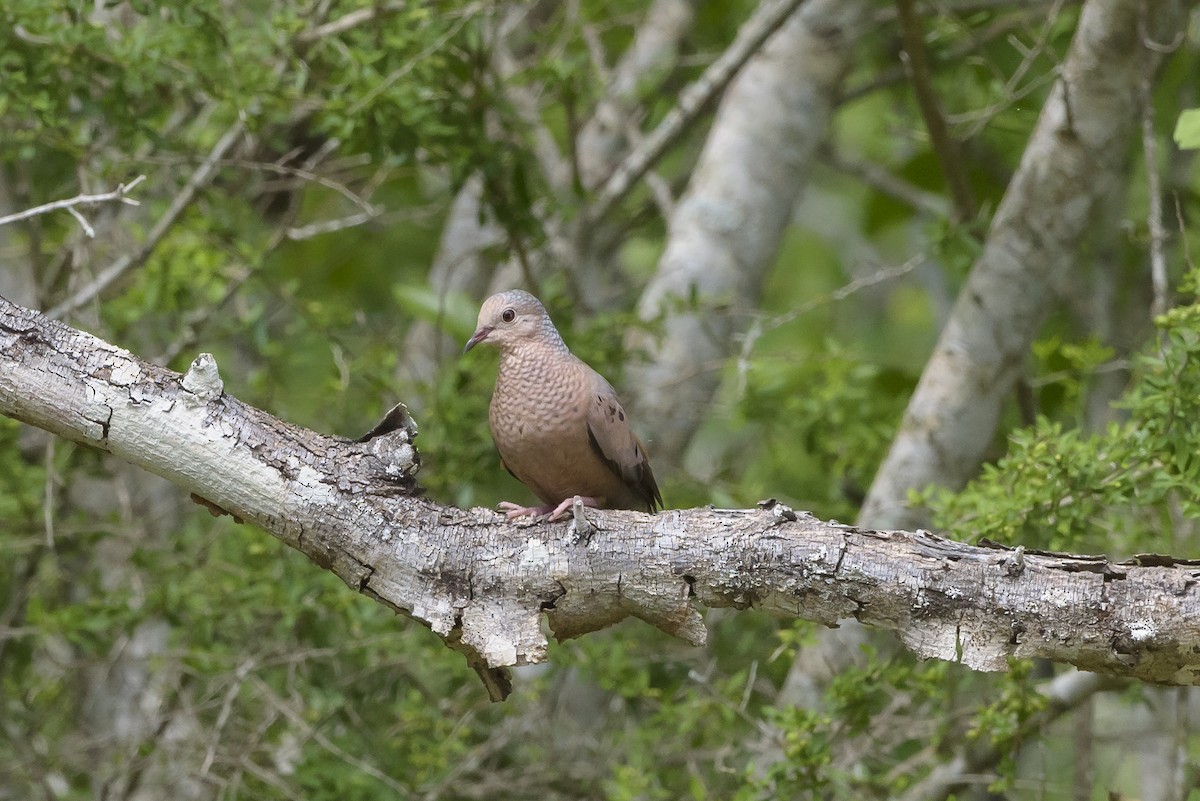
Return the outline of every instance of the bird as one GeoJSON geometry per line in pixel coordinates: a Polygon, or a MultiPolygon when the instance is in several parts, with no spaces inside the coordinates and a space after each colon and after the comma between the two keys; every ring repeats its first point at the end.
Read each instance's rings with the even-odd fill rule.
{"type": "Polygon", "coordinates": [[[653,513],[664,505],[644,446],[631,428],[627,415],[611,384],[595,370],[571,353],[541,302],[527,291],[514,289],[493,294],[482,303],[475,330],[464,347],[464,355],[481,343],[499,349],[500,357],[497,378],[489,409],[489,425],[503,467],[536,495],[543,504],[531,507],[505,501],[497,506],[510,520],[525,516],[549,515],[551,521],[564,517],[578,495],[585,507],[627,509],[653,513]]]}

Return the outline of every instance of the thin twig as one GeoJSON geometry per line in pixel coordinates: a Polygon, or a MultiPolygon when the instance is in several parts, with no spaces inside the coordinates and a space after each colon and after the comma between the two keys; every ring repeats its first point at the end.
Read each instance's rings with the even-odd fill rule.
{"type": "Polygon", "coordinates": [[[775,31],[779,29],[804,0],[778,0],[762,4],[753,16],[741,27],[735,40],[725,52],[707,68],[701,77],[684,89],[677,104],[639,146],[630,152],[605,183],[581,218],[591,225],[603,219],[623,200],[651,167],[664,156],[670,146],[697,120],[701,113],[775,31]]]}
{"type": "Polygon", "coordinates": [[[872,161],[850,159],[833,147],[823,146],[821,152],[830,167],[847,174],[883,193],[891,196],[910,206],[919,212],[938,218],[946,216],[949,211],[949,206],[942,195],[929,192],[920,187],[905,180],[872,161]]]}
{"type": "Polygon", "coordinates": [[[244,660],[237,668],[223,699],[217,718],[210,734],[209,741],[205,757],[199,770],[198,779],[202,781],[206,779],[216,758],[218,746],[223,732],[228,722],[235,701],[250,672],[256,668],[256,660],[252,657],[244,660]]]}
{"type": "Polygon", "coordinates": [[[377,218],[380,214],[381,210],[376,209],[369,212],[363,212],[328,220],[324,220],[297,227],[291,227],[287,229],[287,238],[294,241],[300,241],[313,238],[325,234],[335,232],[367,223],[377,218]]]}
{"type": "Polygon", "coordinates": [[[1181,206],[1181,204],[1178,192],[1172,193],[1174,203],[1175,215],[1179,231],[1179,239],[1183,252],[1184,264],[1188,272],[1194,271],[1195,267],[1193,263],[1181,206]]]}
{"type": "Polygon", "coordinates": [[[957,143],[951,136],[932,84],[932,73],[924,42],[924,35],[916,9],[914,0],[895,0],[913,90],[930,137],[932,147],[948,185],[954,204],[955,219],[960,223],[974,219],[977,209],[957,143]]]}
{"type": "Polygon", "coordinates": [[[1008,42],[1022,55],[1022,60],[1005,81],[1003,87],[999,92],[1000,100],[984,108],[958,115],[948,115],[947,121],[952,124],[972,122],[971,126],[962,134],[964,140],[977,136],[995,115],[1015,105],[1022,99],[1059,77],[1058,67],[1047,70],[1038,76],[1033,76],[1022,87],[1022,83],[1041,55],[1050,47],[1050,39],[1066,0],[1054,0],[1046,18],[1032,46],[1025,47],[1016,34],[1009,35],[1008,42]]]}
{"type": "Polygon", "coordinates": [[[381,211],[363,197],[356,193],[343,183],[316,173],[309,169],[270,162],[258,162],[234,159],[221,160],[220,166],[232,166],[258,170],[293,177],[319,185],[338,193],[367,214],[378,215],[381,211]]]}
{"type": "Polygon", "coordinates": [[[46,547],[52,551],[55,546],[54,519],[56,475],[54,467],[56,437],[49,437],[46,442],[44,464],[46,476],[43,497],[43,522],[46,547]]]}
{"type": "Polygon", "coordinates": [[[195,198],[200,189],[209,183],[216,171],[217,164],[241,137],[245,130],[245,123],[240,117],[228,128],[206,158],[192,174],[164,213],[157,221],[140,247],[132,253],[122,256],[97,274],[93,280],[70,297],[47,312],[47,316],[57,319],[95,298],[129,270],[143,263],[195,198]]]}
{"type": "Polygon", "coordinates": [[[108,202],[117,202],[132,206],[140,206],[140,201],[127,196],[128,192],[136,187],[146,179],[146,175],[140,175],[128,182],[120,184],[113,191],[96,194],[80,194],[72,198],[55,201],[8,215],[0,216],[0,226],[27,219],[58,210],[67,210],[79,222],[88,238],[94,237],[95,231],[78,210],[76,206],[91,205],[108,202]]]}
{"type": "Polygon", "coordinates": [[[863,289],[906,275],[927,259],[924,253],[915,256],[900,265],[881,269],[872,274],[863,276],[825,295],[813,298],[807,302],[791,310],[764,321],[760,318],[755,320],[741,337],[742,342],[737,362],[738,387],[737,393],[740,398],[746,390],[751,355],[757,342],[764,334],[790,322],[820,307],[836,301],[840,301],[863,289]]]}
{"type": "Polygon", "coordinates": [[[388,15],[395,14],[408,8],[412,4],[402,1],[379,4],[375,4],[369,7],[356,10],[317,27],[300,33],[295,38],[295,42],[299,45],[306,45],[311,44],[331,36],[335,36],[388,15]]]}

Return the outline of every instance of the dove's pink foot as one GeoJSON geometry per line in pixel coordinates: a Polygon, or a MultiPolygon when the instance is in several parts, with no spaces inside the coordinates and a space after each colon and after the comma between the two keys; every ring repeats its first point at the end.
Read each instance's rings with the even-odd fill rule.
{"type": "MultiPolygon", "coordinates": [[[[562,501],[557,507],[546,505],[528,507],[506,501],[498,503],[498,509],[505,513],[506,519],[511,520],[525,516],[538,517],[549,514],[548,521],[555,521],[563,518],[573,505],[575,495],[562,501]]],[[[598,500],[590,497],[580,496],[581,503],[586,507],[599,508],[598,500]]]]}
{"type": "Polygon", "coordinates": [[[528,507],[505,501],[498,504],[498,509],[505,513],[506,519],[511,520],[525,516],[539,517],[547,514],[554,510],[554,507],[547,505],[528,507]]]}

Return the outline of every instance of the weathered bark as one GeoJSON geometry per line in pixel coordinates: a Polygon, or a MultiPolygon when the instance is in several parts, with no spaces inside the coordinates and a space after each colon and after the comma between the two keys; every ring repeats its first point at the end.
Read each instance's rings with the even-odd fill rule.
{"type": "Polygon", "coordinates": [[[728,351],[739,315],[753,310],[765,276],[773,261],[814,153],[823,136],[869,4],[855,0],[815,0],[802,6],[751,60],[726,91],[688,189],[670,222],[667,246],[656,273],[641,297],[637,312],[646,321],[663,317],[663,335],[634,343],[649,354],[645,365],[631,367],[631,401],[645,430],[655,432],[651,449],[657,460],[669,464],[679,460],[719,382],[719,367],[728,351]]]}
{"type": "MultiPolygon", "coordinates": [[[[902,426],[872,485],[859,519],[884,528],[922,525],[925,513],[907,507],[908,492],[934,485],[957,489],[975,474],[994,435],[1002,407],[1042,321],[1071,276],[1080,245],[1089,234],[1097,204],[1112,192],[1120,191],[1137,114],[1137,91],[1148,54],[1138,25],[1139,0],[1093,0],[1084,7],[1072,45],[1019,166],[994,217],[982,254],[976,261],[908,407],[902,426]]],[[[1155,30],[1176,30],[1170,23],[1181,19],[1179,2],[1158,7],[1155,30]]]]}
{"type": "Polygon", "coordinates": [[[880,532],[823,522],[770,502],[754,510],[677,509],[654,516],[622,511],[588,512],[591,520],[555,525],[510,523],[489,509],[460,510],[418,497],[415,427],[405,414],[364,442],[328,436],[287,424],[224,393],[213,359],[203,354],[185,376],[139,360],[120,349],[0,298],[0,413],[97,448],[164,477],[239,518],[253,522],[368,596],[427,624],[479,670],[495,699],[507,694],[502,668],[545,660],[547,643],[539,625],[543,612],[557,638],[577,637],[633,615],[693,644],[705,641],[705,627],[691,599],[712,607],[752,608],[833,625],[846,618],[893,630],[919,656],[956,660],[978,670],[1004,670],[1010,657],[1042,656],[1096,671],[1173,684],[1200,684],[1200,564],[1161,557],[1117,563],[1094,557],[962,545],[924,532],[880,532]]]}

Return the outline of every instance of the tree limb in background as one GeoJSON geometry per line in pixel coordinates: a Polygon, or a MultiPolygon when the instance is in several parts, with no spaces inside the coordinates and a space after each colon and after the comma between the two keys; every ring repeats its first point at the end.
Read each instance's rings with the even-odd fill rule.
{"type": "Polygon", "coordinates": [[[756,58],[752,59],[726,91],[688,188],[670,221],[666,249],[639,303],[638,313],[646,321],[663,317],[662,338],[634,343],[649,353],[646,364],[632,367],[626,382],[646,431],[655,431],[652,448],[658,462],[678,462],[717,386],[720,374],[714,369],[728,352],[736,318],[728,310],[749,311],[757,301],[761,284],[773,263],[806,172],[822,138],[870,3],[814,0],[789,19],[756,58]]]}
{"type": "Polygon", "coordinates": [[[141,201],[128,197],[128,192],[145,180],[146,175],[140,175],[127,183],[119,184],[116,189],[108,192],[95,194],[81,194],[71,198],[51,202],[15,213],[0,217],[0,226],[59,210],[67,210],[79,223],[89,238],[95,237],[95,231],[78,210],[77,206],[111,202],[118,202],[126,205],[139,206],[141,201]]]}
{"type": "Polygon", "coordinates": [[[741,28],[735,41],[706,70],[703,75],[680,93],[678,103],[636,149],[628,154],[594,197],[582,216],[585,228],[603,219],[624,199],[646,172],[656,163],[699,116],[706,106],[721,93],[739,71],[787,21],[804,0],[767,0],[741,28]]]}
{"type": "MultiPolygon", "coordinates": [[[[1042,320],[1055,300],[1055,290],[1069,278],[1080,245],[1087,237],[1097,203],[1116,188],[1128,156],[1137,106],[1143,50],[1137,24],[1138,0],[1094,0],[1085,6],[1068,56],[989,231],[982,255],[977,259],[910,402],[900,430],[873,483],[858,520],[879,527],[921,526],[925,514],[907,507],[908,492],[933,485],[960,487],[975,473],[995,433],[1001,409],[1042,320]]],[[[1178,2],[1162,10],[1160,23],[1180,19],[1178,2]]]]}
{"type": "Polygon", "coordinates": [[[915,0],[895,0],[912,86],[935,153],[954,202],[955,218],[957,222],[967,222],[975,217],[976,205],[957,142],[951,136],[932,84],[932,72],[924,42],[924,35],[915,5],[915,0]]]}
{"type": "MultiPolygon", "coordinates": [[[[446,308],[448,296],[457,292],[473,298],[485,296],[487,287],[505,240],[504,232],[484,205],[482,179],[477,175],[466,181],[453,200],[443,225],[438,247],[428,274],[428,284],[437,297],[439,311],[446,308]]],[[[434,382],[438,367],[448,355],[460,353],[462,347],[446,335],[444,327],[427,320],[417,320],[410,327],[404,342],[405,357],[396,367],[418,386],[431,386],[434,382]]]]}
{"type": "Polygon", "coordinates": [[[696,0],[654,0],[635,33],[633,41],[613,71],[606,94],[597,104],[594,113],[578,134],[576,147],[582,184],[587,188],[593,188],[611,172],[627,144],[626,130],[641,102],[642,94],[651,78],[665,75],[678,59],[679,45],[694,21],[696,0]]]}
{"type": "Polygon", "coordinates": [[[240,140],[245,130],[245,123],[240,117],[229,126],[205,159],[190,176],[165,212],[157,220],[144,241],[136,250],[121,257],[98,273],[94,279],[48,312],[49,316],[58,318],[91,301],[127,272],[145,262],[154,249],[196,197],[199,191],[208,185],[216,173],[218,163],[240,140]]]}
{"type": "Polygon", "coordinates": [[[508,695],[505,667],[545,661],[547,643],[540,624],[544,613],[557,639],[579,636],[634,616],[693,644],[703,644],[707,632],[692,599],[711,607],[755,608],[783,617],[802,617],[832,626],[847,618],[893,630],[916,655],[957,661],[976,670],[1004,670],[1012,657],[1040,656],[1111,674],[1175,684],[1200,684],[1200,585],[1193,579],[1200,563],[1155,556],[1119,563],[1096,557],[964,545],[924,532],[874,531],[821,521],[770,501],[753,510],[678,509],[654,516],[622,511],[590,511],[591,520],[554,525],[514,523],[487,509],[462,510],[422,499],[416,484],[415,426],[399,406],[373,436],[358,442],[324,435],[283,422],[226,394],[212,356],[202,354],[183,377],[82,332],[0,298],[0,413],[99,449],[166,478],[215,508],[254,523],[364,594],[427,625],[475,666],[494,699],[508,695]]]}

